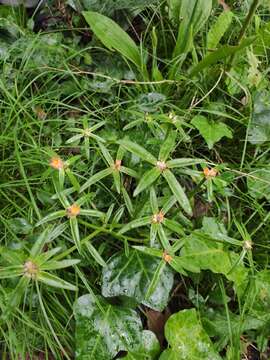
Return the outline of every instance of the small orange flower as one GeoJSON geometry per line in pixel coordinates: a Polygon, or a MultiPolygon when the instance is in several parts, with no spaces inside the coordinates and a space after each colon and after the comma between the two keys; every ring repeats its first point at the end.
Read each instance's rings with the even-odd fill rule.
{"type": "Polygon", "coordinates": [[[163,260],[168,263],[170,263],[172,260],[174,258],[165,251],[162,256],[163,260]]]}
{"type": "Polygon", "coordinates": [[[76,205],[78,204],[74,204],[69,207],[68,207],[66,211],[67,211],[67,215],[69,218],[73,218],[77,217],[80,213],[80,206],[76,205]]]}
{"type": "Polygon", "coordinates": [[[114,167],[115,170],[120,171],[121,166],[122,162],[121,160],[115,160],[114,167]]]}
{"type": "Polygon", "coordinates": [[[157,161],[156,166],[161,172],[162,172],[167,169],[167,164],[163,161],[157,161]]]}
{"type": "Polygon", "coordinates": [[[55,169],[58,170],[60,170],[64,168],[64,163],[62,159],[60,157],[56,156],[56,157],[51,158],[50,162],[50,166],[55,169]]]}
{"type": "Polygon", "coordinates": [[[206,168],[208,167],[204,168],[203,172],[206,179],[208,179],[216,177],[218,175],[218,171],[216,169],[212,168],[206,168]]]}
{"type": "Polygon", "coordinates": [[[153,215],[152,218],[152,223],[156,224],[161,223],[162,223],[164,219],[164,215],[162,211],[161,211],[158,213],[153,215]]]}
{"type": "Polygon", "coordinates": [[[34,279],[36,278],[38,274],[38,269],[39,271],[37,264],[29,260],[24,264],[24,275],[29,278],[34,279]]]}

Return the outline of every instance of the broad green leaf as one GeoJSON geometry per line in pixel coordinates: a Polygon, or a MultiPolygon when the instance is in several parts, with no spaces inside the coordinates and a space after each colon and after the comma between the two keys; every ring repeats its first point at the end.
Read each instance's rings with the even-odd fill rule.
{"type": "Polygon", "coordinates": [[[65,289],[73,291],[77,291],[77,287],[62,279],[52,274],[42,271],[41,270],[38,274],[38,278],[37,279],[38,281],[50,286],[62,289],[65,289]]]}
{"type": "Polygon", "coordinates": [[[60,210],[58,211],[57,211],[46,216],[44,218],[37,222],[36,227],[41,225],[47,222],[55,220],[60,218],[66,216],[66,211],[64,210],[60,210]]]}
{"type": "Polygon", "coordinates": [[[140,318],[136,311],[122,306],[111,305],[101,297],[94,297],[91,293],[78,298],[74,305],[74,311],[76,322],[76,331],[75,335],[76,341],[76,360],[92,359],[105,360],[112,359],[117,355],[120,350],[125,351],[136,349],[141,342],[142,330],[142,326],[140,318]]]}
{"type": "Polygon", "coordinates": [[[173,56],[176,57],[191,50],[192,43],[192,38],[195,36],[205,23],[210,15],[212,8],[212,1],[198,0],[182,0],[179,10],[179,17],[180,23],[176,45],[173,56]]]}
{"type": "Polygon", "coordinates": [[[183,310],[171,316],[165,326],[165,335],[169,345],[169,349],[164,351],[159,359],[162,360],[221,360],[221,358],[215,350],[211,341],[201,324],[195,309],[191,309],[187,310],[183,310]]]}
{"type": "Polygon", "coordinates": [[[249,142],[255,145],[261,145],[265,142],[270,140],[270,107],[269,94],[268,90],[263,92],[259,92],[255,95],[253,115],[248,133],[248,138],[249,142]]]}
{"type": "Polygon", "coordinates": [[[80,192],[82,192],[92,185],[104,178],[112,174],[113,170],[110,166],[109,168],[104,169],[90,177],[81,187],[80,192]]]}
{"type": "Polygon", "coordinates": [[[160,170],[156,167],[155,167],[150,170],[144,173],[144,174],[139,182],[139,183],[134,192],[134,196],[136,196],[141,192],[147,188],[155,182],[160,175],[161,174],[160,170]]]}
{"type": "Polygon", "coordinates": [[[166,163],[168,167],[168,168],[187,167],[185,166],[195,165],[207,162],[203,159],[193,158],[178,158],[180,159],[175,159],[171,160],[166,163]]]}
{"type": "Polygon", "coordinates": [[[215,273],[220,273],[225,275],[229,280],[234,281],[237,286],[242,284],[245,280],[247,275],[247,272],[242,263],[236,266],[233,271],[231,271],[233,266],[238,258],[237,254],[231,251],[227,251],[223,248],[223,244],[207,239],[207,237],[203,238],[197,235],[198,231],[196,231],[186,238],[184,245],[181,250],[181,254],[180,259],[189,262],[193,265],[202,270],[210,270],[215,273]]]}
{"type": "Polygon", "coordinates": [[[208,67],[209,67],[235,54],[241,50],[252,44],[256,39],[256,37],[251,37],[242,41],[240,45],[233,46],[229,45],[224,45],[208,55],[190,70],[189,75],[191,77],[198,75],[201,72],[208,67]]]}
{"type": "Polygon", "coordinates": [[[214,144],[221,140],[223,137],[227,137],[231,139],[233,136],[231,129],[225,124],[221,122],[216,122],[210,121],[205,117],[201,115],[198,115],[193,118],[191,122],[199,131],[205,140],[207,144],[209,149],[213,148],[214,144]]]}
{"type": "Polygon", "coordinates": [[[188,215],[192,215],[192,211],[191,206],[187,197],[182,187],[177,180],[172,172],[168,170],[164,170],[162,174],[166,180],[172,192],[175,196],[179,204],[188,215]]]}
{"type": "MultiPolygon", "coordinates": [[[[116,11],[125,9],[128,10],[136,10],[139,8],[143,9],[144,7],[148,6],[153,3],[157,2],[157,0],[113,0],[115,1],[107,0],[81,0],[82,5],[83,3],[83,8],[87,10],[98,11],[96,12],[102,13],[109,16],[109,15],[113,15],[116,11]]],[[[78,11],[79,12],[77,8],[74,9],[78,11]]]]}
{"type": "Polygon", "coordinates": [[[119,232],[121,234],[123,234],[128,231],[132,229],[140,227],[145,226],[151,223],[151,217],[149,216],[145,216],[147,217],[144,217],[137,219],[134,220],[122,227],[119,232]]]}
{"type": "Polygon", "coordinates": [[[233,13],[230,11],[223,11],[219,16],[214,24],[210,29],[207,35],[207,48],[208,50],[212,50],[216,48],[220,41],[223,36],[228,29],[232,21],[233,17],[233,13]]]}
{"type": "Polygon", "coordinates": [[[125,296],[135,299],[138,303],[142,303],[151,308],[156,310],[161,311],[167,306],[170,291],[171,291],[173,283],[173,271],[168,267],[164,268],[159,277],[159,281],[156,283],[156,287],[148,299],[146,299],[146,294],[156,271],[160,263],[160,259],[139,252],[135,250],[130,250],[129,257],[125,256],[124,251],[115,255],[108,261],[107,266],[103,268],[102,279],[102,295],[106,297],[125,296]]]}
{"type": "Polygon", "coordinates": [[[143,160],[150,163],[156,166],[157,160],[154,156],[141,146],[131,141],[127,140],[123,139],[125,140],[121,140],[117,142],[127,150],[139,157],[143,160]]]}
{"type": "Polygon", "coordinates": [[[270,299],[270,270],[264,270],[259,272],[256,275],[254,284],[252,288],[252,293],[254,297],[253,305],[252,309],[251,314],[253,314],[259,318],[263,319],[267,314],[270,321],[269,313],[270,299]]]}
{"type": "Polygon", "coordinates": [[[140,344],[133,350],[128,352],[128,354],[122,359],[129,360],[152,360],[156,359],[160,352],[160,347],[159,342],[154,333],[148,330],[143,330],[140,344]]]}
{"type": "Polygon", "coordinates": [[[123,56],[133,62],[136,66],[141,67],[141,61],[140,52],[134,41],[130,37],[120,26],[111,19],[107,17],[96,12],[88,11],[84,11],[83,15],[93,31],[103,44],[111,50],[116,50],[123,56]]]}
{"type": "Polygon", "coordinates": [[[255,317],[249,316],[247,313],[241,320],[241,316],[229,311],[229,315],[230,323],[228,323],[228,317],[224,311],[209,309],[202,314],[201,320],[204,328],[210,337],[218,337],[218,350],[220,351],[225,348],[228,343],[230,339],[230,327],[233,334],[237,334],[239,330],[239,326],[241,323],[241,329],[242,333],[251,330],[257,329],[263,327],[264,321],[255,317]]]}
{"type": "Polygon", "coordinates": [[[169,132],[164,142],[162,143],[159,154],[159,161],[164,161],[165,163],[167,159],[171,152],[173,151],[175,144],[177,132],[174,130],[173,130],[169,132]]]}
{"type": "Polygon", "coordinates": [[[251,196],[256,199],[260,199],[265,198],[270,201],[270,167],[268,168],[263,168],[257,169],[251,172],[247,178],[248,191],[251,196]]]}

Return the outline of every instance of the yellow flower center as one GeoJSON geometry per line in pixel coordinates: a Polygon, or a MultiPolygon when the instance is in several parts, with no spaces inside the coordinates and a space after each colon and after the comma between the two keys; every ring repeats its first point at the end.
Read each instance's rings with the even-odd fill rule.
{"type": "Polygon", "coordinates": [[[114,166],[114,170],[120,171],[121,166],[122,162],[122,160],[115,160],[114,166]]]}
{"type": "Polygon", "coordinates": [[[76,205],[78,204],[75,204],[71,205],[71,206],[67,208],[66,213],[67,211],[67,216],[70,218],[74,218],[78,216],[80,213],[80,206],[76,205]]]}
{"type": "Polygon", "coordinates": [[[156,166],[161,172],[162,172],[167,169],[167,165],[166,164],[164,161],[157,161],[156,166]]]}
{"type": "Polygon", "coordinates": [[[37,265],[38,264],[36,264],[30,260],[28,260],[24,265],[24,276],[25,276],[32,279],[36,279],[36,278],[38,274],[39,269],[37,265]]]}
{"type": "Polygon", "coordinates": [[[208,179],[216,177],[218,175],[218,171],[216,169],[212,168],[204,168],[203,172],[206,179],[208,179]]]}
{"type": "Polygon", "coordinates": [[[164,215],[162,211],[161,211],[158,213],[153,215],[152,218],[152,223],[157,224],[162,223],[164,219],[164,215]]]}
{"type": "Polygon", "coordinates": [[[85,129],[83,133],[84,133],[84,136],[89,137],[91,136],[91,132],[90,128],[86,129],[85,129]]]}
{"type": "Polygon", "coordinates": [[[55,169],[58,170],[60,170],[64,168],[64,163],[60,157],[55,157],[51,158],[50,162],[50,166],[55,169]]]}
{"type": "Polygon", "coordinates": [[[174,258],[165,251],[162,256],[163,260],[168,263],[170,263],[172,260],[174,258]]]}

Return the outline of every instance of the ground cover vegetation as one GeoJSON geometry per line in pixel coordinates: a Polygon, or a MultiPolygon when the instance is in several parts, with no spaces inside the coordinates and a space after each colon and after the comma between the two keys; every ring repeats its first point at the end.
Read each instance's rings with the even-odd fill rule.
{"type": "Polygon", "coordinates": [[[269,1],[247,0],[147,0],[60,0],[47,2],[35,8],[0,6],[0,152],[0,356],[2,360],[47,359],[107,360],[112,359],[208,360],[269,359],[270,305],[269,235],[270,185],[269,149],[270,133],[269,52],[270,42],[269,1]]]}

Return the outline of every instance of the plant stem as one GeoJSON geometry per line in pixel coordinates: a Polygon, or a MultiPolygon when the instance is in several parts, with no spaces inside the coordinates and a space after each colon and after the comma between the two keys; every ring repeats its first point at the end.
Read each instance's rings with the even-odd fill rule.
{"type": "MultiPolygon", "coordinates": [[[[248,13],[243,24],[237,39],[237,44],[238,46],[241,42],[255,14],[255,12],[259,4],[260,0],[253,0],[248,13]]],[[[236,54],[233,54],[231,57],[229,64],[229,70],[231,68],[236,54]]]]}

